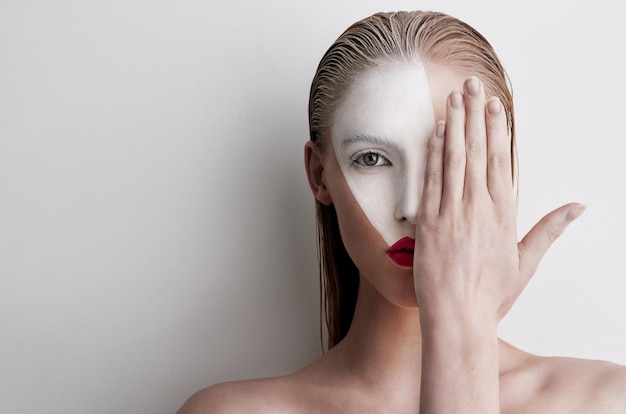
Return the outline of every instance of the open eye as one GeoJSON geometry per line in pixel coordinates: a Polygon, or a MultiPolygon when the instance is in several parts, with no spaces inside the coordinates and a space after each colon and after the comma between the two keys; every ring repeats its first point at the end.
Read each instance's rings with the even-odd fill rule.
{"type": "Polygon", "coordinates": [[[382,155],[376,152],[370,151],[362,153],[353,158],[352,162],[355,167],[365,168],[381,166],[390,165],[390,162],[382,155]]]}

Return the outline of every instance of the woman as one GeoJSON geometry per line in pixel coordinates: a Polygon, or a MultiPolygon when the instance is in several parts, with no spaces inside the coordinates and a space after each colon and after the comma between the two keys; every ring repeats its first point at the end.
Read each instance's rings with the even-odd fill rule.
{"type": "Polygon", "coordinates": [[[281,377],[220,384],[197,393],[181,409],[181,413],[279,412],[396,413],[621,413],[626,412],[626,369],[614,364],[565,358],[543,358],[523,352],[497,338],[497,325],[521,293],[548,247],[585,208],[577,203],[565,205],[545,216],[518,244],[516,230],[515,135],[512,98],[505,71],[488,42],[471,27],[447,15],[426,12],[377,14],[351,26],[326,52],[313,79],[309,107],[311,141],[305,145],[306,172],[317,204],[321,264],[330,349],[325,355],[300,371],[281,377]]]}

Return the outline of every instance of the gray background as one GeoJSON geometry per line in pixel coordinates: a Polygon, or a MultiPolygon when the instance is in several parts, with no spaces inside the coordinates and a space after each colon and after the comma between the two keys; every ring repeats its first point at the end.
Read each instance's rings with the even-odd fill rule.
{"type": "Polygon", "coordinates": [[[626,314],[624,260],[626,165],[624,161],[626,72],[624,6],[615,1],[601,0],[575,7],[571,2],[431,1],[197,1],[33,1],[1,0],[0,5],[0,412],[127,413],[172,413],[194,390],[224,380],[283,374],[298,368],[320,355],[318,290],[313,203],[304,175],[302,149],[307,139],[307,99],[309,83],[322,53],[349,24],[376,11],[419,8],[445,11],[472,24],[492,42],[510,72],[515,90],[521,164],[520,236],[548,210],[570,201],[582,201],[590,207],[546,256],[538,273],[500,328],[502,336],[524,349],[541,354],[574,355],[626,363],[626,314]]]}

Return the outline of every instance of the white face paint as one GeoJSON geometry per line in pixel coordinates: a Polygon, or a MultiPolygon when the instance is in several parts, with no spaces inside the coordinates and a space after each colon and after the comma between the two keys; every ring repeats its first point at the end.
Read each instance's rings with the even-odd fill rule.
{"type": "Polygon", "coordinates": [[[435,121],[432,100],[427,75],[423,65],[417,62],[409,64],[389,64],[367,70],[355,80],[337,109],[331,131],[333,147],[342,172],[353,195],[372,225],[390,246],[404,236],[415,237],[407,232],[407,225],[402,223],[404,218],[414,223],[423,185],[428,141],[433,131],[435,121]]]}

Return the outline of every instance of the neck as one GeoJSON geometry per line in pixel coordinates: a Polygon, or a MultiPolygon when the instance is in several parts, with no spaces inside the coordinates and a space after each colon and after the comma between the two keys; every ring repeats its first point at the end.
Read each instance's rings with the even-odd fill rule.
{"type": "Polygon", "coordinates": [[[418,391],[421,368],[421,335],[418,308],[404,308],[393,304],[383,297],[365,278],[361,278],[357,302],[353,319],[350,329],[346,336],[331,352],[336,354],[343,367],[366,385],[387,388],[397,391],[408,387],[418,391]]]}
{"type": "MultiPolygon", "coordinates": [[[[355,311],[351,326],[344,339],[329,351],[326,356],[330,358],[333,367],[342,369],[344,373],[360,381],[364,386],[379,389],[386,389],[391,393],[413,390],[419,398],[422,351],[422,339],[418,307],[406,308],[395,305],[383,297],[365,278],[361,278],[355,311]]],[[[517,369],[519,363],[531,356],[498,339],[499,344],[500,374],[517,369]]]]}

